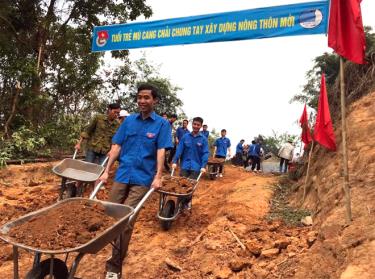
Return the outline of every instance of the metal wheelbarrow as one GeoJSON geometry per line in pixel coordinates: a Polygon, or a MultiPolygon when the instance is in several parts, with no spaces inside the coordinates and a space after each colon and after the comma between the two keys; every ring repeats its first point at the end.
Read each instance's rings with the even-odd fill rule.
{"type": "Polygon", "coordinates": [[[105,169],[105,165],[108,160],[108,157],[104,160],[102,164],[100,165],[79,160],[75,159],[77,153],[76,149],[73,158],[68,158],[63,160],[55,166],[54,166],[52,170],[54,173],[62,178],[61,186],[60,189],[59,200],[63,200],[65,198],[78,197],[82,197],[84,190],[87,185],[94,184],[99,178],[105,169]]]}
{"type": "MultiPolygon", "coordinates": [[[[196,180],[187,178],[192,182],[194,186],[191,192],[185,194],[163,191],[162,188],[156,191],[160,194],[159,199],[159,207],[158,211],[157,216],[160,221],[161,226],[163,230],[167,230],[171,227],[172,223],[177,217],[185,208],[186,203],[192,200],[192,196],[198,185],[199,180],[203,172],[201,172],[196,180]]],[[[172,169],[171,177],[173,177],[174,169],[172,169]]]]}
{"type": "Polygon", "coordinates": [[[0,238],[13,246],[13,279],[19,279],[18,248],[22,248],[30,252],[34,253],[34,260],[32,269],[26,274],[26,279],[40,279],[48,277],[58,279],[73,279],[79,264],[85,254],[95,254],[108,244],[113,242],[119,235],[121,240],[121,233],[132,220],[133,216],[135,216],[155,189],[150,189],[135,208],[120,204],[97,200],[94,200],[95,196],[89,199],[85,198],[74,198],[63,200],[53,205],[28,214],[4,225],[0,229],[0,238]],[[103,205],[105,209],[105,214],[113,217],[117,220],[113,225],[95,237],[84,244],[73,248],[58,250],[46,250],[29,246],[15,241],[9,235],[10,229],[22,224],[27,221],[52,209],[67,203],[71,203],[83,200],[88,200],[94,203],[99,203],[103,205]],[[78,253],[69,270],[67,266],[67,261],[69,254],[74,252],[78,253]],[[60,254],[65,254],[65,261],[54,257],[60,254]],[[41,254],[49,255],[48,259],[41,261],[41,254]]]}
{"type": "Polygon", "coordinates": [[[222,162],[210,161],[210,158],[207,163],[207,173],[210,179],[212,180],[216,179],[219,173],[219,167],[224,164],[225,161],[224,158],[222,162]]]}

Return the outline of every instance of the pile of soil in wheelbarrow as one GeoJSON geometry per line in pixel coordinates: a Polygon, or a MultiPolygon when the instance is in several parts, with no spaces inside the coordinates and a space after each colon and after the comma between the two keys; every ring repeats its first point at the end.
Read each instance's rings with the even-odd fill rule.
{"type": "Polygon", "coordinates": [[[213,164],[220,164],[224,163],[225,160],[222,158],[209,158],[208,163],[213,164]]]}
{"type": "Polygon", "coordinates": [[[171,192],[181,194],[186,194],[192,192],[192,191],[194,187],[194,182],[191,181],[184,177],[177,177],[165,176],[167,177],[163,177],[162,188],[160,189],[167,192],[171,192]]]}
{"type": "Polygon", "coordinates": [[[112,226],[117,221],[113,217],[109,216],[104,213],[104,206],[99,203],[80,200],[61,204],[61,206],[55,207],[38,216],[32,218],[19,226],[12,227],[8,235],[17,242],[35,248],[46,250],[59,250],[77,247],[88,242],[105,230],[112,226]]]}

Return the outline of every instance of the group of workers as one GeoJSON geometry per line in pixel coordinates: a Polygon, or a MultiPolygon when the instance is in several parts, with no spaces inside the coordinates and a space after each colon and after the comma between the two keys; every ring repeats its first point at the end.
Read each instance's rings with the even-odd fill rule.
{"type": "MultiPolygon", "coordinates": [[[[177,130],[174,125],[178,116],[174,114],[169,117],[166,113],[161,116],[155,113],[154,109],[158,102],[159,96],[157,88],[150,84],[143,84],[138,87],[137,96],[138,113],[129,114],[120,108],[120,104],[110,104],[106,115],[98,114],[92,119],[75,146],[77,150],[81,149],[82,141],[86,140],[86,161],[101,164],[108,155],[108,162],[99,180],[107,183],[111,168],[117,160],[119,163],[109,195],[109,202],[125,204],[134,208],[148,191],[150,187],[157,189],[162,186],[162,175],[164,167],[169,173],[171,167],[175,170],[180,163],[180,175],[192,179],[197,179],[200,173],[206,172],[206,167],[209,157],[208,130],[201,117],[195,117],[192,121],[192,132],[188,128],[189,121],[185,119],[177,130]]],[[[135,215],[120,237],[118,237],[112,250],[112,256],[106,263],[106,279],[116,279],[121,277],[123,262],[126,256],[136,216],[135,215]]],[[[250,163],[252,170],[260,171],[260,159],[263,152],[260,143],[253,140],[250,146],[245,145],[242,139],[236,147],[236,157],[244,161],[244,166],[250,163]],[[246,154],[245,160],[241,159],[246,154]]],[[[215,140],[213,157],[225,159],[231,156],[230,148],[232,143],[226,136],[226,130],[222,128],[220,137],[215,140]]],[[[288,159],[284,154],[290,154],[290,146],[285,146],[279,152],[286,170],[288,159]]],[[[219,177],[223,177],[223,166],[221,163],[218,172],[219,177]]],[[[280,172],[282,166],[280,162],[280,172]]]]}
{"type": "MultiPolygon", "coordinates": [[[[259,139],[253,140],[250,145],[244,144],[245,140],[242,139],[236,146],[236,155],[233,159],[234,165],[242,166],[246,169],[250,171],[261,172],[261,161],[268,158],[268,155],[266,155],[259,139]]],[[[290,163],[296,163],[299,159],[299,153],[294,154],[294,147],[292,139],[288,139],[286,143],[282,145],[277,154],[280,159],[279,170],[280,173],[287,173],[288,169],[290,163]]]]}
{"type": "MultiPolygon", "coordinates": [[[[115,161],[119,162],[112,187],[109,194],[109,201],[135,207],[151,187],[157,189],[162,186],[162,177],[163,169],[170,164],[174,170],[180,163],[180,175],[188,178],[195,179],[202,173],[206,172],[206,167],[209,157],[208,130],[201,117],[195,117],[192,121],[192,132],[188,128],[189,120],[183,120],[182,126],[175,129],[173,124],[177,119],[177,115],[165,116],[160,116],[154,111],[159,99],[158,89],[150,84],[143,84],[138,87],[137,96],[138,113],[129,114],[122,111],[119,104],[109,104],[107,114],[98,114],[92,119],[87,127],[81,134],[75,148],[79,150],[83,141],[86,140],[86,161],[101,164],[108,156],[108,161],[104,171],[99,180],[107,183],[110,171],[115,161]]],[[[106,263],[106,279],[114,279],[121,278],[123,262],[126,256],[134,224],[138,216],[134,216],[131,222],[116,240],[112,252],[112,256],[106,263]]],[[[214,157],[219,158],[226,158],[230,151],[231,142],[226,136],[226,130],[222,129],[220,138],[214,142],[214,157]]],[[[223,169],[221,167],[218,176],[222,176],[223,169]]]]}

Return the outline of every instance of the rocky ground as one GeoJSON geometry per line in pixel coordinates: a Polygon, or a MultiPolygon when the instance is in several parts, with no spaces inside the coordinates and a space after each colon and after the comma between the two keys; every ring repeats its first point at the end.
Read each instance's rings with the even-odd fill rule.
{"type": "MultiPolygon", "coordinates": [[[[272,199],[273,191],[278,183],[278,177],[270,175],[257,175],[246,172],[240,168],[227,167],[224,177],[213,181],[203,177],[194,195],[192,211],[179,216],[169,231],[163,231],[156,217],[158,202],[158,193],[152,196],[139,216],[131,243],[128,257],[124,266],[125,278],[294,278],[296,269],[289,264],[302,254],[307,252],[315,240],[316,233],[308,227],[289,226],[280,221],[270,219],[268,213],[272,199]]],[[[44,163],[10,167],[0,171],[0,211],[2,224],[21,215],[53,203],[57,200],[59,179],[50,170],[54,163],[44,163]]],[[[110,253],[110,247],[108,246],[96,255],[87,255],[80,264],[77,275],[81,278],[103,278],[104,264],[110,253]]],[[[12,278],[12,251],[9,245],[1,242],[0,251],[0,273],[3,278],[12,278]]],[[[32,255],[22,251],[20,263],[21,277],[25,274],[32,263],[32,255]]],[[[99,198],[106,199],[107,190],[102,192],[99,198]]]]}

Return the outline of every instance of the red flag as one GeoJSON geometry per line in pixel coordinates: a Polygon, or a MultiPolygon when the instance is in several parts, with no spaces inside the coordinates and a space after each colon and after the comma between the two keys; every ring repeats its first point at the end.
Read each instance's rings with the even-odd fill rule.
{"type": "Polygon", "coordinates": [[[366,46],[365,35],[362,20],[360,4],[362,0],[331,0],[330,14],[328,36],[328,46],[334,49],[335,52],[353,62],[360,64],[365,64],[365,52],[366,46]]]}
{"type": "Polygon", "coordinates": [[[306,104],[305,104],[303,112],[299,121],[300,125],[302,129],[302,133],[301,138],[302,142],[304,142],[305,146],[306,147],[312,140],[309,127],[308,118],[306,107],[306,104]]]}
{"type": "Polygon", "coordinates": [[[321,83],[320,95],[318,104],[318,108],[316,122],[314,130],[314,140],[319,143],[323,146],[330,150],[335,151],[336,149],[336,145],[332,122],[331,120],[328,102],[326,87],[324,74],[322,74],[321,83]]]}

